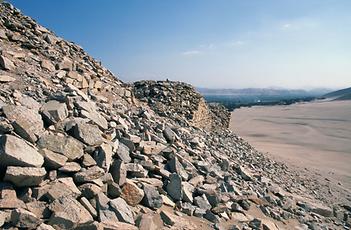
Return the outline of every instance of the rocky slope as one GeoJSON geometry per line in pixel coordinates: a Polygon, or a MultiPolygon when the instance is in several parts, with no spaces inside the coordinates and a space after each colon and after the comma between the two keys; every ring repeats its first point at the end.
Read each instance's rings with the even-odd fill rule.
{"type": "Polygon", "coordinates": [[[0,228],[5,229],[210,229],[328,229],[339,229],[350,226],[350,205],[343,193],[330,193],[330,188],[265,157],[240,138],[225,128],[226,123],[219,127],[218,122],[227,120],[228,115],[218,106],[209,106],[189,85],[170,82],[141,82],[129,85],[123,83],[75,44],[61,39],[9,4],[0,4],[0,160],[0,228]]]}

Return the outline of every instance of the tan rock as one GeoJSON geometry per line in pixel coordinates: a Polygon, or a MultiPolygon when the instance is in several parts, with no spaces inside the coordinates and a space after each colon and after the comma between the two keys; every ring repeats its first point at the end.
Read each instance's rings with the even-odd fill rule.
{"type": "Polygon", "coordinates": [[[0,82],[3,83],[11,82],[16,80],[16,79],[7,75],[0,75],[0,82]]]}
{"type": "Polygon", "coordinates": [[[0,153],[0,166],[18,166],[41,167],[44,162],[43,156],[39,153],[32,147],[30,146],[23,140],[11,135],[4,135],[0,137],[1,148],[0,153]]]}
{"type": "Polygon", "coordinates": [[[0,55],[0,67],[5,70],[11,70],[15,69],[15,66],[13,62],[7,58],[3,56],[0,55]]]}
{"type": "Polygon", "coordinates": [[[19,187],[35,186],[40,184],[44,178],[46,174],[45,168],[26,167],[8,166],[6,170],[6,175],[5,173],[4,181],[8,181],[19,187]]]}
{"type": "Polygon", "coordinates": [[[41,67],[46,70],[51,72],[55,71],[55,67],[52,63],[51,61],[47,60],[42,60],[41,63],[41,67]]]}
{"type": "Polygon", "coordinates": [[[37,141],[38,137],[40,137],[44,131],[44,128],[42,119],[38,112],[23,106],[8,105],[3,107],[3,111],[5,115],[12,123],[14,127],[16,133],[28,141],[33,143],[37,141]]]}
{"type": "Polygon", "coordinates": [[[144,196],[144,194],[143,190],[138,187],[137,185],[132,182],[128,180],[127,181],[124,185],[123,185],[121,197],[130,205],[133,206],[135,206],[140,203],[144,196]]]}

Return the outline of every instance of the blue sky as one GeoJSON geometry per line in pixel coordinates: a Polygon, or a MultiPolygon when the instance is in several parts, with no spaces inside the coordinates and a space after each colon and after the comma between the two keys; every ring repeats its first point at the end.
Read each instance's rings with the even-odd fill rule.
{"type": "Polygon", "coordinates": [[[185,81],[197,86],[216,88],[268,87],[307,88],[321,87],[338,88],[351,86],[351,1],[347,0],[175,0],[107,0],[101,1],[83,0],[36,1],[12,0],[10,2],[43,25],[54,31],[57,35],[80,45],[124,81],[133,81],[143,79],[167,79],[185,81]]]}

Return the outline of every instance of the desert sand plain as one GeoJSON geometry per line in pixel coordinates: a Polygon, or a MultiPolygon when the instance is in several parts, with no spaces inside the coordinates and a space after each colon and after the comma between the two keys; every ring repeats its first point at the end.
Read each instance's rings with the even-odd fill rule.
{"type": "Polygon", "coordinates": [[[351,101],[315,101],[317,102],[302,103],[285,106],[277,106],[242,108],[235,110],[232,114],[230,128],[262,152],[266,152],[278,161],[282,161],[286,163],[299,168],[308,169],[316,171],[325,177],[334,179],[339,184],[351,192],[351,101]]]}

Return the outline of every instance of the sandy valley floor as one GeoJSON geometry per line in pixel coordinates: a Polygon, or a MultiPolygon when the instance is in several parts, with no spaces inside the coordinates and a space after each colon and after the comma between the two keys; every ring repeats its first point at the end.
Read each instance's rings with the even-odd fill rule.
{"type": "Polygon", "coordinates": [[[333,178],[341,182],[346,188],[351,190],[351,101],[341,101],[337,102],[318,102],[299,104],[287,106],[256,107],[248,108],[243,108],[236,110],[232,113],[231,127],[237,134],[245,139],[259,150],[263,152],[268,152],[276,159],[298,167],[307,168],[316,170],[325,176],[333,178]]]}

